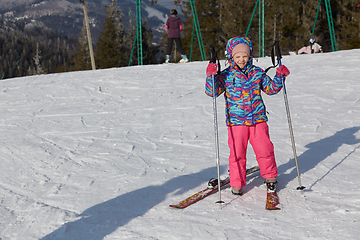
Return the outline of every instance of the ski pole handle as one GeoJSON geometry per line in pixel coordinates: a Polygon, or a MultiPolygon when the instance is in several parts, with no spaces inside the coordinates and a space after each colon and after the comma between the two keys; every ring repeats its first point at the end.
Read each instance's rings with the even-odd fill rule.
{"type": "Polygon", "coordinates": [[[275,50],[278,62],[281,67],[281,61],[282,57],[280,47],[280,41],[276,40],[275,43],[275,50]]]}
{"type": "Polygon", "coordinates": [[[209,45],[210,51],[210,61],[208,62],[212,63],[216,63],[216,52],[214,47],[211,43],[211,45],[209,45]]]}

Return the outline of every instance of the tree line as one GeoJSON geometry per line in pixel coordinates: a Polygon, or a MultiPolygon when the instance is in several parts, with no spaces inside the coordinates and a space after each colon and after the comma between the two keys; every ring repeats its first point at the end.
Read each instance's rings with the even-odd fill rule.
{"type": "MultiPolygon", "coordinates": [[[[136,34],[136,17],[132,14],[127,28],[126,29],[122,21],[123,15],[120,11],[119,7],[116,6],[116,0],[111,0],[110,4],[106,6],[106,14],[107,16],[104,22],[103,29],[96,44],[95,57],[96,68],[101,69],[115,67],[122,67],[132,65],[136,65],[138,61],[137,56],[137,46],[134,42],[136,34]]],[[[160,50],[160,47],[152,44],[153,35],[151,29],[147,29],[147,23],[146,21],[142,23],[142,40],[143,60],[143,64],[157,64],[162,60],[159,54],[160,50]]],[[[79,39],[79,50],[75,56],[74,66],[73,70],[80,70],[91,69],[88,45],[85,28],[85,24],[83,24],[81,36],[79,39]]]]}
{"type": "MultiPolygon", "coordinates": [[[[265,0],[265,55],[270,55],[271,47],[275,40],[280,40],[281,49],[285,53],[289,51],[296,51],[302,47],[309,45],[309,40],[312,34],[318,7],[320,1],[310,0],[265,0]]],[[[216,49],[221,49],[217,54],[224,59],[224,53],[228,39],[235,36],[245,36],[248,27],[257,1],[253,0],[195,0],[195,3],[204,44],[205,46],[213,44],[216,49]]],[[[359,0],[331,0],[330,2],[337,45],[338,50],[360,48],[360,8],[357,8],[359,0]]],[[[192,60],[200,60],[201,56],[196,36],[193,36],[193,20],[190,3],[187,1],[183,1],[180,6],[185,17],[184,26],[183,48],[190,53],[192,38],[193,37],[193,42],[192,60]]],[[[323,48],[327,52],[332,51],[325,1],[321,1],[314,34],[315,39],[323,48]]],[[[258,57],[259,51],[259,11],[257,6],[248,36],[252,40],[254,47],[254,55],[258,57]]]]}
{"type": "MultiPolygon", "coordinates": [[[[91,66],[88,43],[84,24],[79,38],[75,39],[60,35],[53,31],[34,26],[28,25],[21,21],[10,21],[0,17],[0,79],[48,73],[63,72],[79,70],[90,70],[91,66]]],[[[282,50],[285,55],[287,51],[296,51],[305,45],[309,44],[308,39],[311,37],[319,2],[312,0],[274,0],[265,2],[265,54],[269,55],[274,40],[280,40],[282,50]]],[[[228,39],[235,36],[244,36],[250,23],[256,1],[240,0],[195,0],[196,8],[205,50],[208,52],[207,45],[213,44],[217,50],[220,58],[224,58],[224,52],[228,39]]],[[[110,4],[106,6],[106,18],[99,38],[94,46],[95,50],[95,61],[97,69],[137,65],[137,45],[133,43],[136,35],[136,18],[133,13],[127,28],[122,21],[123,16],[115,0],[111,0],[110,4]]],[[[338,50],[360,48],[360,8],[355,8],[359,0],[331,0],[331,6],[338,50]]],[[[181,11],[185,18],[183,22],[184,27],[182,41],[185,51],[192,56],[192,60],[202,60],[197,40],[196,33],[193,29],[194,21],[189,1],[177,2],[177,6],[181,11]]],[[[158,64],[164,61],[167,34],[164,29],[162,42],[159,46],[152,43],[153,35],[151,29],[147,29],[147,23],[145,20],[142,24],[143,40],[143,64],[158,64]]],[[[319,10],[314,36],[322,46],[325,52],[331,51],[331,42],[325,5],[323,0],[319,10]]],[[[258,53],[259,33],[259,13],[256,9],[248,36],[253,41],[255,57],[258,53]]]]}
{"type": "Polygon", "coordinates": [[[26,26],[24,22],[20,21],[11,21],[0,18],[0,79],[25,76],[44,73],[53,73],[59,71],[66,71],[70,69],[69,62],[70,62],[75,51],[75,41],[66,37],[56,34],[58,33],[34,26],[26,26]]]}
{"type": "MultiPolygon", "coordinates": [[[[53,73],[92,69],[89,53],[89,48],[84,23],[79,39],[62,36],[54,31],[36,26],[31,24],[27,25],[22,21],[13,21],[0,17],[0,80],[2,79],[40,74],[53,73]]],[[[126,31],[122,19],[123,15],[116,5],[116,0],[112,0],[106,8],[107,17],[104,22],[103,29],[98,40],[95,45],[95,61],[97,69],[116,67],[121,67],[137,64],[137,47],[134,43],[136,32],[136,25],[135,16],[132,16],[126,31]]],[[[142,23],[143,42],[142,46],[143,52],[143,64],[156,64],[162,61],[160,51],[160,47],[152,44],[153,35],[151,29],[147,29],[147,21],[142,23]]]]}

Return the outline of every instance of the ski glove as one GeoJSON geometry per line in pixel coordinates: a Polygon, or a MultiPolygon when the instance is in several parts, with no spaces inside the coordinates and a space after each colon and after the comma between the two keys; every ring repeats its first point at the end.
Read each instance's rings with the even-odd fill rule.
{"type": "Polygon", "coordinates": [[[217,64],[215,63],[209,63],[206,70],[206,75],[209,77],[213,75],[216,75],[217,73],[217,64]]]}
{"type": "Polygon", "coordinates": [[[284,65],[280,66],[278,69],[277,67],[276,73],[277,71],[277,75],[281,75],[285,78],[286,77],[290,74],[290,72],[286,66],[284,65]]]}

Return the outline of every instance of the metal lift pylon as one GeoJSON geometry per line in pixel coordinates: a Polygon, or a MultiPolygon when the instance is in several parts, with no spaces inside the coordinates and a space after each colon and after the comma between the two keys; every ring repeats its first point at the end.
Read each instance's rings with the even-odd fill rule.
{"type": "Polygon", "coordinates": [[[257,0],[251,18],[246,32],[245,37],[248,35],[252,21],[254,17],[258,4],[259,6],[259,57],[264,57],[265,55],[265,33],[264,35],[265,27],[265,0],[257,0]]]}
{"type": "MultiPolygon", "coordinates": [[[[325,4],[326,11],[329,28],[330,36],[331,41],[332,51],[338,51],[337,46],[335,33],[333,21],[331,8],[330,4],[330,0],[324,0],[325,4]]],[[[315,36],[314,35],[316,24],[319,12],[321,5],[321,0],[319,0],[319,2],[316,16],[313,28],[311,37],[315,36]]]]}

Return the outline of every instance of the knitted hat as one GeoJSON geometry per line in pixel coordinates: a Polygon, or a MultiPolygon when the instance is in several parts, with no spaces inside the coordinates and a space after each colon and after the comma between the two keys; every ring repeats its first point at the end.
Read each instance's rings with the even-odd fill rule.
{"type": "Polygon", "coordinates": [[[176,9],[171,9],[170,12],[171,14],[176,15],[178,14],[176,9]]]}
{"type": "Polygon", "coordinates": [[[247,55],[250,56],[250,47],[246,44],[238,43],[240,44],[238,44],[233,48],[232,52],[232,56],[233,56],[237,53],[242,52],[249,54],[247,55]]]}
{"type": "MultiPolygon", "coordinates": [[[[234,49],[239,45],[240,45],[238,48],[242,49],[246,49],[242,45],[246,45],[248,46],[248,50],[244,51],[244,52],[248,53],[251,58],[253,52],[253,48],[252,43],[250,39],[246,37],[235,37],[233,38],[232,38],[228,41],[226,49],[226,55],[228,59],[231,59],[235,53],[236,53],[236,49],[235,52],[234,49]],[[234,52],[234,54],[233,55],[233,50],[234,52]]],[[[238,50],[237,52],[239,52],[238,50]]]]}

